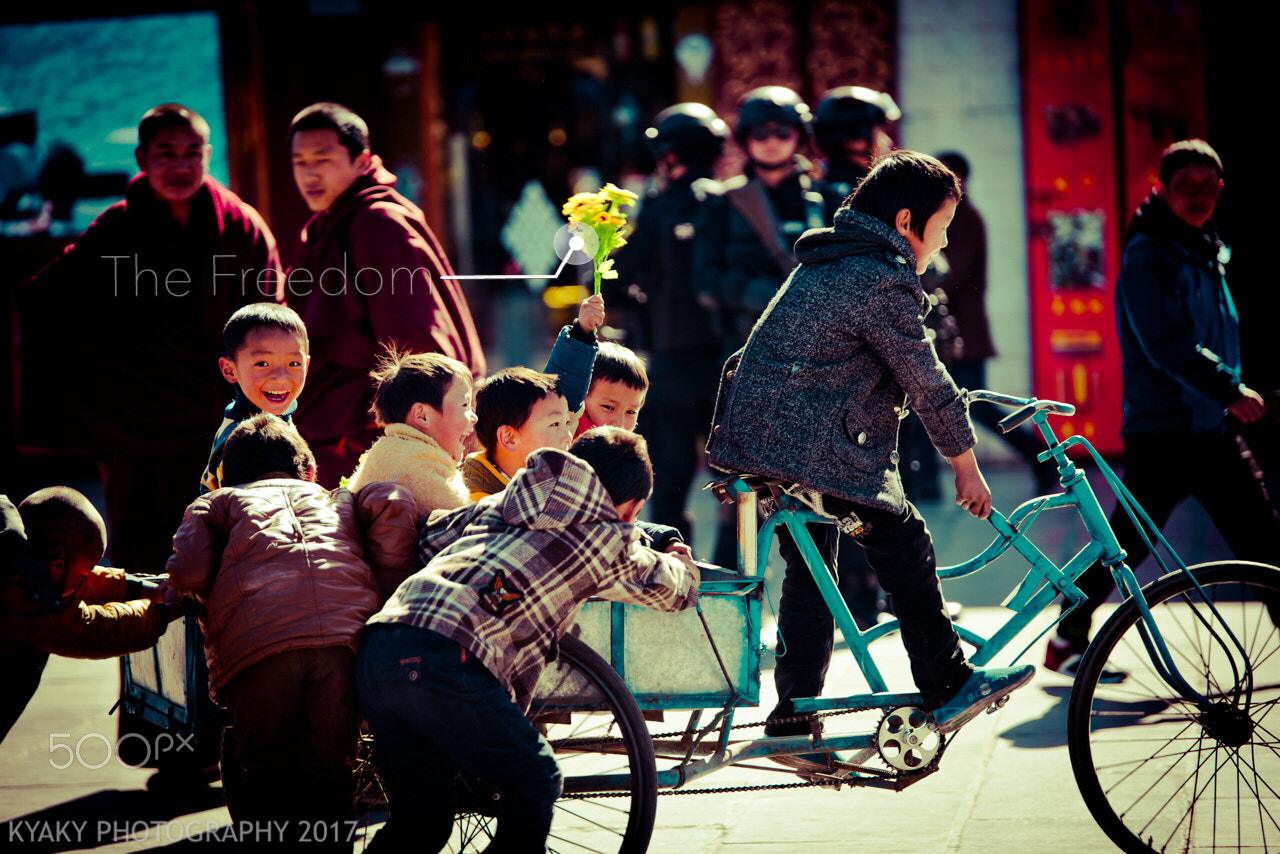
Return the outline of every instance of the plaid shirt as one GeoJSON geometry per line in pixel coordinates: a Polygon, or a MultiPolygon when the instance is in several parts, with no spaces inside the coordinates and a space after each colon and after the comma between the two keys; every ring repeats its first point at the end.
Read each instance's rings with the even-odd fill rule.
{"type": "Polygon", "coordinates": [[[530,456],[526,469],[516,475],[505,490],[466,508],[434,512],[419,534],[420,562],[425,566],[403,583],[368,624],[396,624],[428,629],[458,641],[496,676],[522,709],[527,709],[542,669],[558,655],[558,640],[573,622],[583,602],[594,596],[672,611],[690,607],[697,601],[697,571],[673,556],[653,551],[640,543],[635,527],[622,521],[596,474],[586,462],[557,449],[543,449],[530,456]]]}

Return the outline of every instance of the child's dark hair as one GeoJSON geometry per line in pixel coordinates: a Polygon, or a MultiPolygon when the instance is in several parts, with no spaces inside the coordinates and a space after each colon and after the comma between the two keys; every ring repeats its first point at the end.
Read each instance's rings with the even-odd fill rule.
{"type": "Polygon", "coordinates": [[[1170,145],[1163,151],[1159,171],[1159,180],[1166,188],[1177,172],[1190,165],[1206,165],[1215,168],[1220,179],[1224,177],[1224,169],[1219,155],[1206,141],[1198,139],[1177,141],[1170,145]]]}
{"type": "Polygon", "coordinates": [[[653,473],[645,439],[637,434],[618,427],[607,426],[594,428],[583,433],[571,446],[570,453],[587,462],[595,471],[616,507],[634,499],[647,499],[652,491],[653,473]]]}
{"type": "Polygon", "coordinates": [[[867,175],[844,201],[843,206],[877,218],[894,228],[898,212],[905,207],[910,213],[910,230],[922,239],[928,221],[947,199],[961,199],[961,188],[957,176],[936,158],[908,150],[896,150],[879,159],[867,175]]]}
{"type": "Polygon", "coordinates": [[[291,141],[298,131],[331,129],[337,133],[342,144],[349,151],[352,161],[369,147],[369,133],[367,125],[361,117],[344,105],[332,102],[318,102],[307,107],[294,116],[290,126],[289,137],[291,141]]]}
{"type": "Polygon", "coordinates": [[[139,145],[144,152],[160,131],[172,127],[189,127],[208,143],[210,139],[210,128],[206,120],[196,112],[178,103],[165,103],[148,110],[141,119],[138,129],[139,145]]]}
{"type": "Polygon", "coordinates": [[[234,360],[250,332],[264,327],[276,329],[296,335],[302,340],[304,353],[309,352],[309,342],[306,328],[302,319],[293,309],[278,303],[262,302],[248,305],[236,310],[223,327],[224,357],[234,360]]]}
{"type": "Polygon", "coordinates": [[[475,391],[476,437],[491,455],[496,446],[498,428],[505,425],[518,429],[526,423],[534,406],[549,395],[564,396],[559,376],[535,371],[526,367],[512,367],[497,372],[478,384],[475,391]]]}
{"type": "Polygon", "coordinates": [[[77,490],[62,486],[53,486],[34,492],[19,504],[18,508],[29,543],[42,560],[64,559],[68,565],[86,559],[95,565],[104,555],[107,539],[107,530],[101,516],[91,502],[77,490]]]}
{"type": "Polygon", "coordinates": [[[439,412],[454,380],[471,384],[471,373],[467,367],[455,359],[439,354],[420,354],[398,351],[392,345],[380,360],[377,367],[370,375],[376,384],[370,410],[374,415],[379,426],[405,422],[415,403],[424,403],[439,412]]]}
{"type": "Polygon", "coordinates": [[[623,345],[611,342],[600,342],[592,368],[592,385],[601,380],[616,382],[634,390],[647,391],[649,387],[649,381],[644,363],[636,353],[623,345]]]}
{"type": "Polygon", "coordinates": [[[311,449],[299,433],[278,416],[268,413],[259,413],[238,425],[228,438],[224,446],[222,465],[222,481],[224,485],[236,485],[252,482],[272,473],[278,473],[304,480],[312,480],[315,462],[311,449]]]}

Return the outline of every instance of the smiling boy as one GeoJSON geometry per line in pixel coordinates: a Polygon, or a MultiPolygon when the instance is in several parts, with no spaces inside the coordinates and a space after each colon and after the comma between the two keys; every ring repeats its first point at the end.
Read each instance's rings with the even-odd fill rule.
{"type": "Polygon", "coordinates": [[[310,360],[307,330],[298,314],[286,306],[271,303],[257,303],[238,310],[224,325],[224,354],[218,361],[224,379],[236,386],[235,399],[224,409],[224,418],[216,433],[209,460],[201,479],[200,495],[223,486],[221,468],[223,447],[227,439],[239,424],[262,412],[279,416],[290,423],[306,379],[310,360]]]}

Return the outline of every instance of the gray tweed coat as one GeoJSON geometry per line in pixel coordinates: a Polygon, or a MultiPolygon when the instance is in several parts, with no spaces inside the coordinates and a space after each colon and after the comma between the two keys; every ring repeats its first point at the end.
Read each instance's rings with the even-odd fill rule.
{"type": "Polygon", "coordinates": [[[843,208],[835,215],[835,227],[808,231],[795,244],[800,263],[774,297],[752,331],[736,369],[727,363],[717,403],[717,425],[709,446],[711,463],[717,468],[781,478],[867,506],[900,512],[906,504],[897,467],[897,433],[909,399],[917,410],[935,447],[946,457],[957,457],[976,443],[963,398],[924,336],[923,315],[927,302],[915,271],[916,259],[906,239],[878,219],[843,208]]]}

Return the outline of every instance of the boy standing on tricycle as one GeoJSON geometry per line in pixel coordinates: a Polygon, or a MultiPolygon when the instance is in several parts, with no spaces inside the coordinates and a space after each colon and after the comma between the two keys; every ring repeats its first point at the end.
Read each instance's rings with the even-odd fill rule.
{"type": "MultiPolygon", "coordinates": [[[[925,336],[923,317],[927,303],[918,278],[942,247],[961,192],[956,176],[933,157],[899,150],[882,159],[837,211],[833,227],[806,232],[795,245],[800,263],[769,304],[744,347],[726,366],[710,453],[717,469],[758,474],[796,484],[796,493],[838,524],[810,526],[819,550],[834,568],[838,530],[849,531],[864,549],[897,614],[916,684],[941,733],[953,731],[1031,677],[1034,667],[975,669],[966,661],[942,600],[932,539],[919,512],[905,499],[898,470],[897,432],[908,401],[916,408],[932,441],[954,468],[958,504],[980,519],[991,515],[991,495],[972,450],[975,440],[964,400],[925,336]]],[[[833,646],[833,621],[808,567],[787,530],[779,528],[780,550],[787,564],[779,610],[779,632],[784,648],[774,672],[780,702],[770,715],[769,736],[804,735],[812,723],[793,718],[792,699],[820,695],[833,646]]],[[[826,767],[827,756],[777,757],[785,765],[826,767]]]]}

